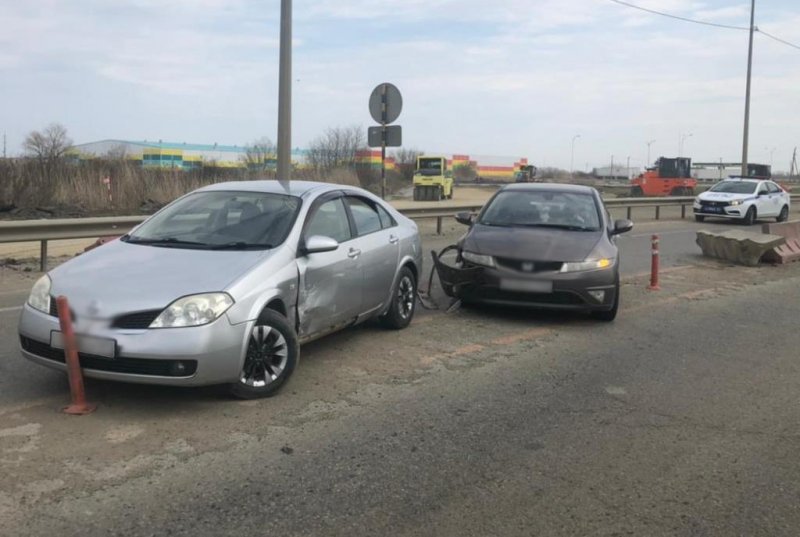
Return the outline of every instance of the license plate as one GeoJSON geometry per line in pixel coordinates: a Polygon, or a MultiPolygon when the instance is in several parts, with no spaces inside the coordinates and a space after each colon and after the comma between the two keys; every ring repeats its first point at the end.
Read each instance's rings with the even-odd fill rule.
{"type": "Polygon", "coordinates": [[[526,292],[548,293],[552,293],[553,289],[552,281],[544,280],[530,280],[508,279],[501,279],[500,283],[500,287],[502,290],[526,292]]]}
{"type": "MultiPolygon", "coordinates": [[[[115,359],[116,353],[116,342],[114,339],[102,338],[77,334],[76,337],[79,352],[96,356],[115,359]]],[[[63,333],[54,330],[51,334],[51,347],[59,349],[64,349],[64,344],[63,333]]]]}

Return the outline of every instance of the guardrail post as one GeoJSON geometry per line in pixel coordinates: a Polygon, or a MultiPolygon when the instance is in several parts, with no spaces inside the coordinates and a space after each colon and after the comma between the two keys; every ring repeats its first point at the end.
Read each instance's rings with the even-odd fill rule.
{"type": "Polygon", "coordinates": [[[46,272],[47,270],[48,241],[43,239],[40,243],[40,272],[46,272]]]}
{"type": "Polygon", "coordinates": [[[656,205],[655,208],[655,219],[658,220],[660,219],[660,205],[656,205]]]}
{"type": "Polygon", "coordinates": [[[440,216],[438,217],[437,218],[437,235],[441,235],[442,233],[442,217],[440,216]]]}
{"type": "Polygon", "coordinates": [[[630,207],[627,207],[626,216],[627,219],[630,220],[632,219],[632,207],[628,206],[630,207]]]}
{"type": "Polygon", "coordinates": [[[686,205],[682,204],[681,205],[681,219],[685,219],[686,211],[686,205]]]}

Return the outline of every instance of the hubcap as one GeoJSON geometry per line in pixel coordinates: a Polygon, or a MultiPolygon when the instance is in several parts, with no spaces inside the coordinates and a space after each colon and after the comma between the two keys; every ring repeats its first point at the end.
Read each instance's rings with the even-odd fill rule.
{"type": "Polygon", "coordinates": [[[405,275],[401,280],[397,292],[398,312],[403,319],[407,319],[411,314],[413,310],[415,297],[414,294],[414,287],[411,278],[405,275]]]}
{"type": "Polygon", "coordinates": [[[279,331],[272,327],[264,325],[256,325],[252,329],[244,365],[240,377],[240,382],[248,386],[259,388],[277,380],[285,368],[288,360],[288,347],[285,339],[279,331]]]}

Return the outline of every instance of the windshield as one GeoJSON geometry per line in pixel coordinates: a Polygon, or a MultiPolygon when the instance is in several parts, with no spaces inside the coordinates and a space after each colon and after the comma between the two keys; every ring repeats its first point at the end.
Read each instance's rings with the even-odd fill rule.
{"type": "Polygon", "coordinates": [[[712,192],[726,193],[743,194],[750,194],[754,193],[758,183],[746,181],[723,181],[713,186],[709,191],[712,192]]]}
{"type": "Polygon", "coordinates": [[[424,172],[433,172],[437,174],[441,173],[442,169],[442,159],[438,158],[419,158],[419,171],[424,172]]]}
{"type": "Polygon", "coordinates": [[[516,226],[549,227],[587,231],[597,231],[601,229],[601,221],[599,212],[593,196],[587,193],[580,193],[549,191],[531,191],[507,190],[499,193],[490,203],[479,219],[480,224],[491,226],[516,226]]]}
{"type": "Polygon", "coordinates": [[[183,248],[226,249],[271,248],[283,243],[294,223],[301,204],[301,199],[291,196],[271,193],[215,191],[193,193],[177,201],[147,221],[123,239],[129,242],[183,248]]]}

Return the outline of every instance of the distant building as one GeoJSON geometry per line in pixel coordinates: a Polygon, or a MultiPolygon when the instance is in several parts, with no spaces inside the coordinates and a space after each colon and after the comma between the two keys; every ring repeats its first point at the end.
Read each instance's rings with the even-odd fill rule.
{"type": "MultiPolygon", "coordinates": [[[[123,158],[139,162],[145,168],[169,168],[189,170],[206,166],[235,168],[246,167],[246,147],[234,145],[181,143],[157,141],[133,141],[109,139],[77,145],[73,146],[73,155],[82,160],[103,157],[123,158]]],[[[301,163],[305,156],[305,150],[295,149],[292,152],[292,161],[301,163]]],[[[266,156],[267,164],[272,166],[276,161],[275,157],[266,156]]]]}
{"type": "Polygon", "coordinates": [[[638,167],[628,167],[614,164],[616,165],[594,168],[593,169],[591,174],[601,179],[614,180],[627,180],[637,176],[641,173],[641,169],[638,167]]]}

